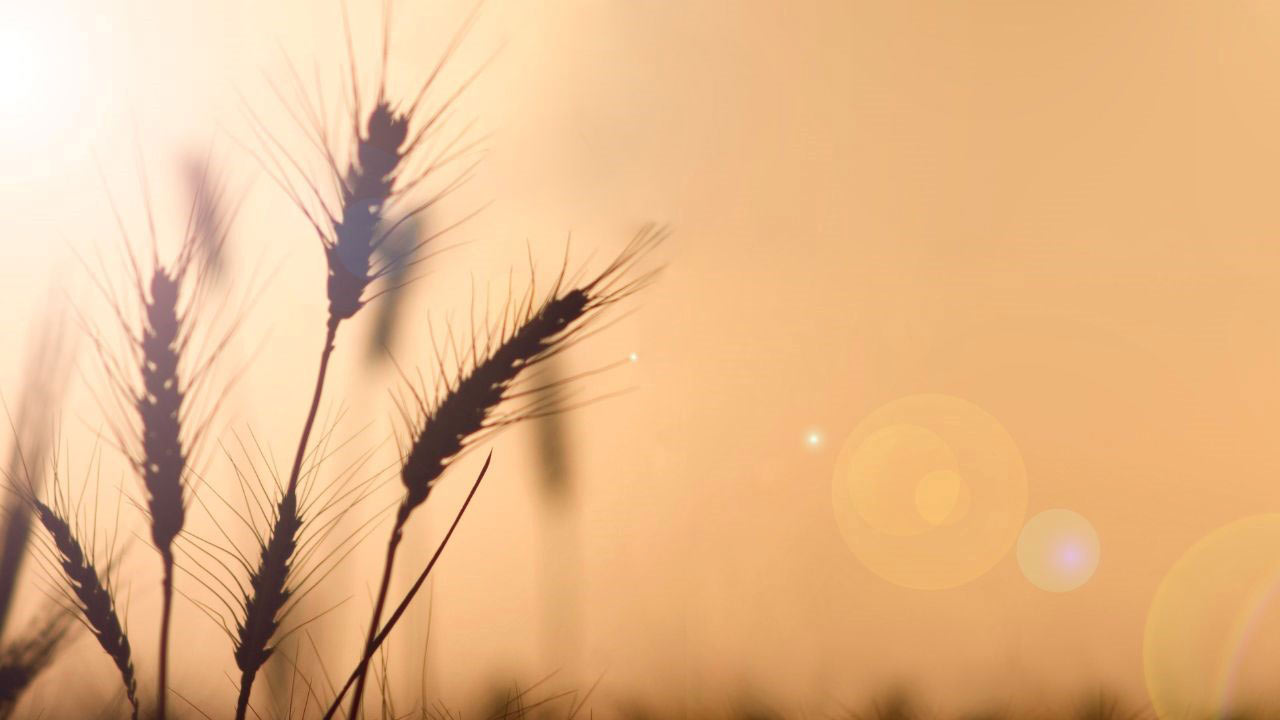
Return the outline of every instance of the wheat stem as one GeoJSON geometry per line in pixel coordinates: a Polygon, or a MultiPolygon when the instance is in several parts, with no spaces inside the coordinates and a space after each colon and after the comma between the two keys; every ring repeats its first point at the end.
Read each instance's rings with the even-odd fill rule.
{"type": "Polygon", "coordinates": [[[491,451],[450,526],[428,563],[379,631],[367,643],[361,660],[333,701],[322,720],[331,720],[349,689],[366,673],[369,662],[384,642],[396,624],[401,618],[424,583],[445,549],[487,473],[492,457],[491,451]]]}
{"type": "Polygon", "coordinates": [[[325,380],[330,360],[335,347],[336,334],[340,320],[332,317],[328,320],[324,348],[322,352],[314,391],[307,417],[305,421],[286,489],[287,494],[296,494],[296,489],[310,435],[313,429],[322,395],[325,380]]]}
{"type": "Polygon", "coordinates": [[[407,513],[401,512],[398,516],[388,544],[380,586],[360,664],[356,673],[356,680],[349,717],[357,717],[361,704],[367,673],[368,661],[376,650],[373,646],[380,624],[382,611],[386,600],[397,550],[402,539],[404,522],[407,518],[407,513]]]}
{"type": "Polygon", "coordinates": [[[174,560],[171,550],[166,549],[162,556],[164,568],[164,573],[162,581],[163,603],[161,621],[156,717],[162,720],[166,717],[169,641],[171,619],[173,588],[173,574],[174,560]]]}
{"type": "Polygon", "coordinates": [[[163,604],[161,622],[160,653],[157,695],[157,717],[163,720],[166,716],[169,640],[170,633],[173,589],[173,556],[171,551],[166,551],[163,558],[164,564],[164,574],[162,582],[163,604]]]}

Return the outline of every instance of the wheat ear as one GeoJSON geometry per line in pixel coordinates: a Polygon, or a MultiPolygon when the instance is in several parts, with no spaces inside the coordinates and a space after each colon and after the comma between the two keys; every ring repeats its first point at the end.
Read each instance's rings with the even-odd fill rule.
{"type": "Polygon", "coordinates": [[[58,608],[41,622],[30,624],[22,636],[6,644],[0,652],[0,719],[9,717],[24,691],[33,683],[36,678],[51,662],[67,635],[74,617],[62,608],[58,608]]]}
{"type": "Polygon", "coordinates": [[[118,616],[111,590],[105,579],[106,575],[98,570],[75,535],[68,520],[52,507],[37,499],[32,499],[36,516],[49,535],[57,552],[58,560],[82,618],[103,649],[119,670],[127,698],[132,708],[132,719],[137,720],[139,711],[136,678],[129,641],[118,616]]]}
{"type": "Polygon", "coordinates": [[[161,267],[152,274],[149,296],[144,305],[146,319],[141,343],[142,353],[141,373],[144,391],[137,396],[135,407],[141,421],[143,458],[140,468],[147,493],[153,543],[163,559],[163,605],[161,619],[157,716],[163,720],[166,706],[169,634],[172,607],[174,560],[172,544],[185,522],[185,477],[187,455],[182,438],[181,414],[184,404],[184,389],[178,374],[180,321],[178,302],[180,276],[171,274],[161,267]]]}
{"type": "MultiPolygon", "coordinates": [[[[207,176],[194,201],[180,248],[170,263],[161,262],[145,172],[140,172],[150,233],[150,264],[143,268],[130,241],[122,215],[106,188],[120,232],[132,298],[139,310],[126,310],[124,300],[105,278],[109,277],[102,256],[98,255],[99,273],[85,265],[128,341],[129,356],[124,360],[115,357],[102,335],[81,319],[100,357],[106,375],[108,393],[94,396],[105,410],[115,410],[108,422],[120,449],[126,453],[144,487],[152,541],[162,560],[162,596],[156,718],[166,719],[170,631],[174,586],[174,541],[185,525],[189,458],[208,427],[208,416],[197,421],[190,417],[194,397],[208,389],[209,370],[236,331],[234,323],[224,336],[209,339],[199,353],[191,351],[196,314],[208,289],[209,267],[201,262],[196,217],[203,193],[216,191],[214,179],[207,176]],[[113,400],[115,408],[104,407],[113,400]]],[[[212,242],[221,247],[230,225],[221,226],[212,242]]]]}
{"type": "MultiPolygon", "coordinates": [[[[14,433],[5,468],[5,476],[16,479],[24,467],[36,469],[37,476],[49,450],[47,430],[52,423],[52,415],[61,403],[67,378],[71,368],[72,350],[65,337],[64,329],[66,316],[62,306],[50,303],[47,318],[39,326],[25,362],[23,388],[13,426],[14,433]]],[[[10,491],[5,496],[10,500],[4,509],[0,534],[3,538],[0,554],[0,636],[4,630],[27,550],[32,523],[30,503],[26,502],[21,493],[10,491]]],[[[28,489],[38,495],[40,477],[29,477],[28,489]]]]}
{"type": "Polygon", "coordinates": [[[358,718],[368,666],[374,651],[397,551],[403,536],[403,530],[413,510],[424,502],[449,464],[465,450],[483,431],[551,410],[539,407],[518,417],[492,422],[496,410],[522,372],[566,348],[600,310],[621,300],[647,284],[653,277],[652,272],[630,280],[627,276],[639,258],[663,240],[667,232],[650,226],[641,231],[610,266],[590,281],[572,289],[564,289],[564,270],[545,300],[537,305],[532,287],[525,307],[518,307],[514,330],[507,332],[505,314],[495,347],[492,338],[482,355],[475,338],[471,349],[472,367],[457,378],[435,405],[428,405],[416,392],[421,416],[413,432],[412,444],[402,466],[401,476],[406,491],[398,508],[386,552],[382,576],[362,657],[356,675],[349,716],[358,718]]]}

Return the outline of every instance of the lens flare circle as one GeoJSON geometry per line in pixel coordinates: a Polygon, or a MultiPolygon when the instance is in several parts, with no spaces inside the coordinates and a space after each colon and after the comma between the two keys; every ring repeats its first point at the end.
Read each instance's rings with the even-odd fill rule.
{"type": "Polygon", "coordinates": [[[982,575],[1008,553],[1018,535],[1027,506],[1026,470],[1014,440],[995,418],[969,401],[948,395],[924,394],[904,397],[878,408],[859,424],[844,442],[837,458],[832,485],[832,501],[837,525],[851,552],[870,570],[893,583],[916,589],[943,589],[962,585],[982,575]]]}
{"type": "Polygon", "coordinates": [[[1025,578],[1038,588],[1051,592],[1067,592],[1081,587],[1092,577],[1098,565],[1100,556],[1100,543],[1095,529],[1087,519],[1075,512],[1064,509],[1050,509],[1037,514],[1026,523],[1018,539],[1016,554],[1019,566],[1025,578]]]}
{"type": "Polygon", "coordinates": [[[1159,586],[1151,604],[1144,633],[1144,674],[1151,703],[1161,718],[1226,717],[1251,708],[1252,704],[1274,696],[1274,670],[1280,650],[1280,514],[1263,514],[1244,518],[1214,530],[1190,547],[1171,568],[1159,586]]]}
{"type": "Polygon", "coordinates": [[[920,478],[915,490],[915,504],[918,515],[928,524],[934,527],[956,523],[968,513],[971,498],[969,488],[960,474],[954,469],[933,470],[920,478]]]}

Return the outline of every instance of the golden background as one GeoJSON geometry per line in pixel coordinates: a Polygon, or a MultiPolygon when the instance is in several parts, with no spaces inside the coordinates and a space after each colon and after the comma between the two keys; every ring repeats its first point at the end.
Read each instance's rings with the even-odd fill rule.
{"type": "MultiPolygon", "coordinates": [[[[567,415],[577,489],[569,538],[557,540],[534,485],[531,429],[517,428],[497,438],[493,471],[434,580],[428,690],[456,703],[512,677],[528,683],[559,667],[558,685],[585,689],[602,672],[603,708],[633,702],[697,712],[749,695],[812,714],[857,704],[902,681],[939,707],[964,709],[1040,702],[1106,686],[1144,703],[1143,633],[1156,588],[1186,549],[1218,526],[1280,507],[1280,209],[1280,5],[1267,2],[984,1],[672,2],[491,0],[445,75],[451,88],[497,53],[459,108],[489,149],[476,179],[441,212],[447,219],[492,201],[412,290],[416,318],[463,317],[472,282],[504,289],[508,267],[521,279],[527,242],[549,272],[571,234],[574,261],[602,261],[644,221],[668,222],[675,234],[653,259],[668,266],[659,283],[635,302],[636,313],[572,353],[571,366],[585,370],[637,353],[640,360],[584,382],[585,396],[631,391],[567,415]],[[1062,506],[1088,517],[1101,539],[1101,565],[1083,588],[1051,595],[1025,581],[1011,550],[984,575],[951,590],[921,591],[897,586],[864,569],[842,541],[831,507],[832,472],[843,439],[878,406],[920,392],[962,397],[997,418],[1019,449],[1027,471],[1027,515],[1062,506]],[[569,580],[548,592],[545,574],[569,580]],[[549,554],[553,541],[578,548],[549,554]]],[[[58,0],[40,8],[0,7],[0,27],[37,26],[34,72],[61,56],[40,101],[0,122],[0,304],[5,344],[0,373],[8,398],[23,384],[21,348],[56,282],[90,316],[100,311],[74,254],[120,248],[97,165],[137,231],[144,228],[135,148],[143,147],[162,227],[181,229],[182,196],[171,193],[174,153],[201,144],[215,128],[246,140],[245,105],[286,136],[294,127],[267,84],[287,77],[286,56],[336,89],[347,67],[338,2],[228,0],[222,3],[58,0]]],[[[311,230],[249,156],[225,140],[220,146],[246,201],[232,240],[235,272],[271,278],[247,315],[229,366],[248,368],[217,417],[219,433],[251,426],[284,461],[296,439],[323,331],[322,256],[311,230]]],[[[395,0],[389,88],[406,94],[422,80],[469,9],[465,3],[395,0]]],[[[359,323],[342,337],[326,404],[346,402],[349,432],[373,421],[362,441],[372,445],[393,430],[387,366],[365,373],[359,323]]],[[[212,668],[233,667],[225,638],[192,606],[180,604],[174,683],[196,702],[221,703],[235,688],[212,668]]],[[[359,643],[383,529],[337,572],[322,643],[339,667],[359,643]]],[[[157,563],[141,538],[126,565],[131,628],[141,661],[151,658],[157,563]]],[[[473,453],[449,477],[417,523],[421,562],[483,457],[473,453]]],[[[83,464],[101,419],[77,374],[63,418],[70,461],[83,464]]],[[[382,4],[351,0],[350,11],[363,83],[374,79],[382,4]]],[[[111,693],[110,665],[82,638],[75,659],[53,670],[111,693]]],[[[430,345],[420,321],[395,346],[401,364],[429,366],[430,345]]],[[[108,448],[105,478],[137,495],[137,486],[108,448]]],[[[1250,671],[1263,679],[1275,662],[1258,639],[1250,671]]],[[[424,621],[395,645],[406,654],[422,646],[424,621]]],[[[226,461],[210,449],[204,471],[215,479],[226,461]]],[[[0,100],[21,73],[0,67],[0,100]]],[[[93,353],[81,342],[80,366],[93,377],[93,353]]],[[[38,696],[56,705],[58,693],[46,682],[38,696]]],[[[144,532],[126,507],[126,533],[144,532]]],[[[416,689],[416,659],[401,680],[416,689]]]]}

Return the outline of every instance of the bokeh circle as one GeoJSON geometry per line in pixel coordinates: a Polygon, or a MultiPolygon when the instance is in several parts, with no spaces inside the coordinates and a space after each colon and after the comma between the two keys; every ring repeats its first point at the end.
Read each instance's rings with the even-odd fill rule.
{"type": "Polygon", "coordinates": [[[1026,470],[1013,438],[993,416],[966,400],[948,395],[922,394],[897,399],[875,410],[850,433],[837,456],[831,494],[837,524],[849,549],[870,570],[895,584],[918,589],[944,589],[968,583],[994,566],[1011,548],[1020,530],[1027,503],[1026,470]]]}
{"type": "Polygon", "coordinates": [[[1100,543],[1095,529],[1087,519],[1075,512],[1064,509],[1050,509],[1037,514],[1028,521],[1019,536],[1016,553],[1019,566],[1026,579],[1040,589],[1052,592],[1066,592],[1079,588],[1092,577],[1098,565],[1100,554],[1100,543]]]}
{"type": "Polygon", "coordinates": [[[1159,586],[1150,607],[1144,633],[1144,676],[1152,704],[1160,718],[1228,717],[1274,697],[1274,671],[1280,656],[1280,514],[1262,514],[1241,519],[1211,532],[1188,549],[1171,568],[1159,586]]]}

